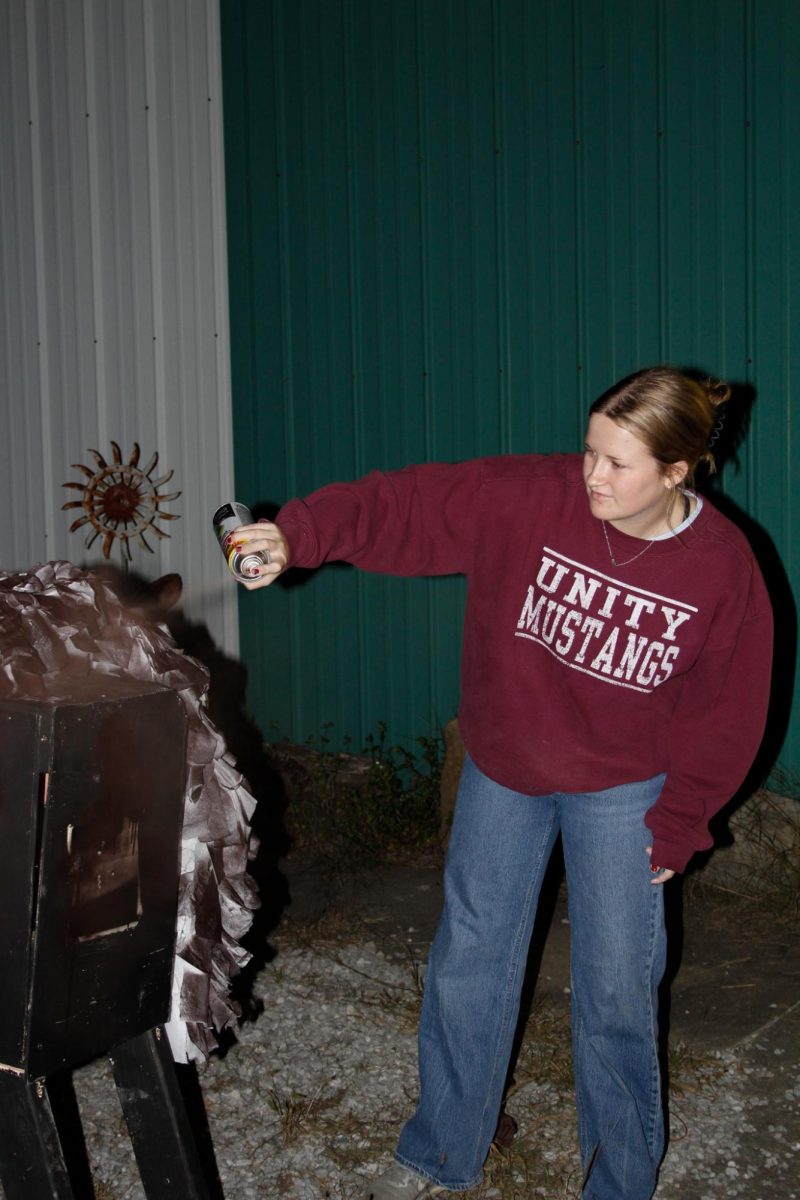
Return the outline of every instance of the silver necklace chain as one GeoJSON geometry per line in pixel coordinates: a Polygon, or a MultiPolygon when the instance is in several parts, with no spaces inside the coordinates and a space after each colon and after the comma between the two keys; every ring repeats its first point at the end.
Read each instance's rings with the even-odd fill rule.
{"type": "MultiPolygon", "coordinates": [[[[635,561],[646,553],[652,546],[657,539],[648,539],[647,543],[643,549],[630,558],[619,563],[613,553],[610,541],[608,534],[605,520],[601,521],[611,563],[616,567],[623,567],[635,561]]],[[[691,510],[691,506],[688,494],[684,491],[684,521],[688,520],[691,510]]],[[[671,529],[670,534],[674,535],[676,531],[671,529]]]]}
{"type": "Polygon", "coordinates": [[[607,531],[605,519],[601,521],[611,563],[618,568],[628,565],[645,554],[653,545],[655,539],[648,540],[644,548],[630,558],[619,563],[613,553],[609,537],[607,531]]]}

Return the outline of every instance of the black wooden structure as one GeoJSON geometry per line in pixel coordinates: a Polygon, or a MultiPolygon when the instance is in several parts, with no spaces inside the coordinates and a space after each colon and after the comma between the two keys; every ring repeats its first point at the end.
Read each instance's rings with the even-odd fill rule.
{"type": "Polygon", "coordinates": [[[186,717],[178,694],[160,685],[96,674],[59,685],[46,699],[0,700],[0,1156],[0,1177],[7,1200],[66,1200],[74,1194],[48,1097],[48,1077],[107,1053],[111,1063],[147,1198],[205,1200],[209,1195],[179,1089],[163,1025],[170,1009],[186,762],[186,717]]]}

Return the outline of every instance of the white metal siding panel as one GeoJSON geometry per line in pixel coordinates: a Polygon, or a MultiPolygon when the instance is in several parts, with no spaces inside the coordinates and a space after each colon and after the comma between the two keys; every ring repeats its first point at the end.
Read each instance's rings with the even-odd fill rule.
{"type": "Polygon", "coordinates": [[[81,531],[67,532],[77,510],[61,512],[62,502],[79,497],[61,484],[82,478],[72,463],[92,464],[89,446],[109,457],[112,438],[127,459],[136,440],[145,461],[158,450],[159,471],[174,468],[174,479],[162,490],[183,492],[163,507],[181,520],[159,523],[169,540],[150,539],[154,555],[134,546],[133,570],[149,578],[177,570],[185,581],[184,607],[191,617],[205,621],[213,637],[229,651],[237,650],[236,592],[210,530],[211,513],[233,488],[219,17],[217,0],[73,0],[0,0],[0,389],[0,464],[4,517],[0,534],[0,567],[24,570],[37,561],[60,558],[92,566],[102,561],[100,540],[87,553],[81,531]]]}
{"type": "Polygon", "coordinates": [[[5,5],[0,16],[0,389],[0,478],[3,482],[2,552],[0,562],[7,563],[6,540],[12,539],[21,546],[41,545],[45,534],[40,505],[33,504],[34,496],[39,496],[42,465],[42,440],[40,416],[41,378],[37,343],[38,317],[38,291],[36,284],[35,214],[30,201],[34,191],[31,114],[24,14],[15,6],[5,5]]]}

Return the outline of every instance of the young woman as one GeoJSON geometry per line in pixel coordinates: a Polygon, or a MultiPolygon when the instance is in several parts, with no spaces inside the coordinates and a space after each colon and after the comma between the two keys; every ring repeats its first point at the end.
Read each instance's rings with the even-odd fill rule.
{"type": "Polygon", "coordinates": [[[354,484],[335,484],[285,506],[275,522],[243,527],[238,534],[250,550],[268,549],[270,562],[250,587],[270,585],[286,568],[343,559],[368,570],[408,576],[464,572],[468,577],[459,720],[468,755],[461,780],[445,875],[445,904],[429,961],[419,1035],[420,1095],[416,1112],[402,1131],[394,1164],[366,1192],[377,1200],[413,1200],[476,1186],[495,1131],[518,1012],[520,991],[541,881],[557,835],[561,834],[567,874],[572,966],[573,1048],[585,1200],[650,1200],[664,1145],[657,1039],[657,991],[665,961],[662,885],[711,843],[707,823],[739,787],[760,744],[767,706],[771,656],[771,611],[761,575],[743,534],[691,488],[696,466],[714,463],[709,446],[728,388],[658,366],[623,379],[591,406],[584,455],[508,456],[371,474],[354,484]]]}

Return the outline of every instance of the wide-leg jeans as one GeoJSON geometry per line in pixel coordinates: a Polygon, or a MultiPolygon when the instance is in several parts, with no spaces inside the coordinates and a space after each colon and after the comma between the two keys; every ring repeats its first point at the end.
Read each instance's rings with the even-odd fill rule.
{"type": "Polygon", "coordinates": [[[559,831],[562,837],[567,879],[570,929],[573,1046],[580,1148],[585,1176],[584,1200],[651,1200],[663,1151],[664,1134],[657,1042],[657,990],[666,965],[662,886],[653,885],[646,848],[652,841],[643,816],[658,797],[665,776],[593,793],[529,796],[506,789],[487,778],[468,757],[462,774],[446,865],[443,911],[429,958],[419,1032],[420,1095],[417,1110],[401,1132],[396,1159],[449,1190],[464,1191],[478,1184],[497,1124],[517,1020],[527,956],[542,879],[559,831]]]}

